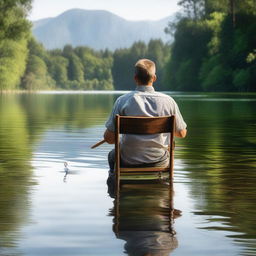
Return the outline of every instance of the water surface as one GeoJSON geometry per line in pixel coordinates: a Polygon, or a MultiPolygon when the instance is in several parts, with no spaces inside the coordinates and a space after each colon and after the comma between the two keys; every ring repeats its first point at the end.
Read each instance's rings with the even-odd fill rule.
{"type": "Polygon", "coordinates": [[[112,147],[107,144],[91,151],[90,146],[103,137],[104,125],[118,94],[99,94],[95,93],[75,93],[4,94],[0,96],[0,256],[19,255],[29,256],[40,255],[89,255],[192,255],[256,255],[256,157],[256,118],[256,94],[197,94],[173,93],[172,95],[178,103],[188,127],[188,135],[186,139],[177,139],[175,155],[175,177],[172,191],[166,184],[148,184],[124,186],[118,202],[110,197],[106,183],[108,168],[106,158],[108,152],[112,147]],[[64,168],[64,162],[68,162],[68,170],[64,168]]]}

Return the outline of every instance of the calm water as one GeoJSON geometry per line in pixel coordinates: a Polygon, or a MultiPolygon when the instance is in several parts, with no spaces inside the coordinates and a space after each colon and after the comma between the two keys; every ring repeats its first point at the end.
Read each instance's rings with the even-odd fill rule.
{"type": "Polygon", "coordinates": [[[107,153],[112,147],[107,144],[91,151],[90,146],[102,138],[104,123],[118,94],[49,94],[0,95],[0,256],[55,256],[60,255],[77,256],[92,255],[117,256],[121,255],[140,256],[152,255],[156,256],[179,255],[214,256],[256,255],[256,94],[194,94],[176,93],[172,95],[178,103],[188,126],[188,136],[185,140],[176,139],[175,166],[175,180],[172,191],[165,184],[124,185],[118,202],[110,197],[106,183],[108,167],[106,159],[107,153]],[[68,162],[68,173],[64,168],[64,162],[68,162]],[[171,215],[170,208],[176,208],[171,215]]]}

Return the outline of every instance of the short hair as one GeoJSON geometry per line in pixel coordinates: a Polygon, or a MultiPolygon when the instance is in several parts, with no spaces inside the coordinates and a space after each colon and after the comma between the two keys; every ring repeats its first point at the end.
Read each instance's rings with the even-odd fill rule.
{"type": "Polygon", "coordinates": [[[140,60],[136,62],[135,67],[135,75],[139,82],[143,84],[147,84],[151,81],[154,76],[156,72],[156,66],[154,62],[148,59],[140,59],[140,60]]]}

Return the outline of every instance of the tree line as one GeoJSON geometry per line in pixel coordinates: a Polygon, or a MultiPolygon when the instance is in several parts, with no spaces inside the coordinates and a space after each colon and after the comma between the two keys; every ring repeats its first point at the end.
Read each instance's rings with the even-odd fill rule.
{"type": "Polygon", "coordinates": [[[28,42],[28,48],[29,52],[25,72],[21,80],[21,88],[28,90],[51,89],[58,88],[76,90],[111,90],[115,89],[124,90],[130,90],[133,86],[133,71],[134,63],[140,58],[145,57],[153,59],[159,65],[159,82],[162,79],[164,66],[168,59],[169,47],[160,40],[151,40],[147,45],[143,42],[135,42],[130,48],[124,49],[119,49],[114,52],[108,50],[96,51],[85,46],[73,47],[67,44],[62,50],[58,49],[47,51],[32,36],[28,42]]]}
{"type": "Polygon", "coordinates": [[[165,31],[174,35],[174,44],[165,44],[159,39],[152,40],[148,43],[140,42],[135,42],[130,48],[118,49],[113,52],[106,50],[96,51],[85,46],[73,47],[67,44],[63,49],[47,50],[33,38],[31,31],[31,24],[26,18],[31,8],[31,0],[2,0],[0,4],[1,11],[0,16],[0,90],[24,89],[29,90],[61,89],[84,90],[129,90],[134,87],[133,74],[133,68],[136,61],[141,58],[149,58],[157,63],[157,85],[160,90],[197,91],[256,91],[256,5],[254,0],[180,0],[179,4],[182,8],[182,12],[177,17],[176,21],[169,24],[165,31]]]}
{"type": "Polygon", "coordinates": [[[31,38],[28,43],[29,52],[26,69],[21,81],[21,88],[29,90],[48,89],[53,89],[58,88],[76,90],[109,90],[113,89],[113,83],[111,71],[112,63],[113,62],[112,57],[109,51],[101,51],[97,52],[87,47],[78,47],[74,48],[70,45],[66,45],[62,50],[59,49],[48,51],[32,37],[31,38]]]}
{"type": "Polygon", "coordinates": [[[256,91],[256,0],[181,0],[179,3],[183,10],[183,14],[178,17],[176,22],[168,25],[167,32],[173,33],[175,39],[171,49],[171,57],[167,65],[168,73],[166,77],[166,83],[171,86],[171,90],[190,91],[256,91]]]}

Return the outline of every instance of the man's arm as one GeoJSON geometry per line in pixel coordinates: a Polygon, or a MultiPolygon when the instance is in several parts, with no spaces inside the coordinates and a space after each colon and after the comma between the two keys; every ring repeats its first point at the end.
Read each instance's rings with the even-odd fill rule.
{"type": "Polygon", "coordinates": [[[181,130],[178,132],[175,131],[174,134],[174,136],[181,138],[185,138],[187,133],[187,129],[182,129],[184,130],[181,130]]]}
{"type": "Polygon", "coordinates": [[[115,133],[107,129],[106,129],[104,134],[104,138],[106,142],[110,144],[114,144],[115,142],[115,133]]]}
{"type": "Polygon", "coordinates": [[[120,101],[122,97],[121,95],[116,101],[114,105],[111,113],[105,125],[106,127],[106,129],[103,136],[105,141],[110,144],[114,144],[115,142],[115,133],[113,132],[115,129],[115,120],[116,114],[120,114],[120,107],[122,104],[120,106],[120,101]]]}

